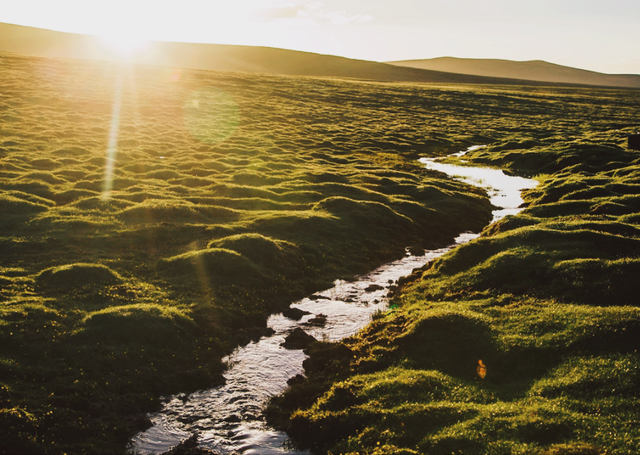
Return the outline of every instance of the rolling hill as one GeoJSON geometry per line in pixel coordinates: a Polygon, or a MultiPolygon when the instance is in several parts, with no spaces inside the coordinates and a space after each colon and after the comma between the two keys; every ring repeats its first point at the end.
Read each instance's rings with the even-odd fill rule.
{"type": "Polygon", "coordinates": [[[531,80],[541,82],[574,84],[619,87],[640,88],[640,75],[628,75],[606,74],[559,65],[539,60],[529,61],[516,61],[496,59],[471,59],[448,57],[430,59],[395,61],[386,63],[402,67],[423,69],[460,74],[482,76],[531,80]]]}
{"type": "MultiPolygon", "coordinates": [[[[525,80],[519,76],[508,78],[489,75],[464,74],[460,72],[418,68],[408,65],[390,64],[305,52],[265,47],[232,45],[165,42],[156,41],[131,57],[132,63],[222,71],[249,72],[284,75],[362,79],[379,81],[479,84],[532,85],[550,85],[549,80],[525,80]]],[[[96,36],[61,32],[17,25],[0,23],[0,51],[4,51],[43,56],[113,61],[121,58],[111,50],[96,36]]],[[[571,84],[582,83],[568,80],[559,82],[571,84]]]]}

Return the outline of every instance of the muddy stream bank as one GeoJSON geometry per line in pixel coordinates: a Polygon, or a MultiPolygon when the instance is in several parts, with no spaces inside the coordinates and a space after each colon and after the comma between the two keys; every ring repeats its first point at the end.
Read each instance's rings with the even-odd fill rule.
{"type": "MultiPolygon", "coordinates": [[[[226,383],[218,387],[164,398],[162,410],[149,416],[153,427],[136,435],[130,443],[129,454],[162,454],[196,434],[198,446],[224,454],[294,454],[299,453],[287,446],[287,434],[268,428],[263,418],[262,410],[269,398],[284,391],[290,378],[303,373],[302,363],[307,358],[301,349],[287,349],[282,346],[288,334],[299,328],[318,340],[337,341],[353,334],[368,323],[376,312],[385,311],[388,305],[387,296],[389,289],[397,280],[461,244],[476,238],[477,234],[461,233],[453,245],[416,256],[409,253],[402,259],[386,264],[352,282],[337,280],[333,287],[293,303],[287,317],[282,314],[272,315],[267,322],[274,334],[240,348],[227,358],[229,368],[225,374],[226,383]]],[[[508,176],[499,170],[439,163],[434,159],[420,159],[426,167],[444,172],[455,178],[486,189],[493,205],[500,208],[492,213],[495,221],[507,215],[517,213],[523,201],[519,194],[522,189],[533,187],[538,183],[532,180],[508,176]]]]}

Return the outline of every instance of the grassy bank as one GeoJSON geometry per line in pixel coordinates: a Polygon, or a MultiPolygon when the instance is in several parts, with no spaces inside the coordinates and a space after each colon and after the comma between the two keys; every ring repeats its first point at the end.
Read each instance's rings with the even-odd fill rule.
{"type": "Polygon", "coordinates": [[[466,146],[478,140],[471,130],[443,127],[446,122],[457,124],[466,107],[467,88],[442,88],[142,67],[0,54],[0,430],[3,436],[0,453],[122,453],[129,438],[147,425],[143,415],[158,405],[159,396],[211,386],[221,381],[221,358],[235,347],[267,333],[266,317],[297,299],[404,254],[406,246],[420,248],[445,245],[461,230],[480,229],[489,219],[490,206],[482,193],[415,165],[417,155],[442,153],[466,146]]]}
{"type": "Polygon", "coordinates": [[[626,135],[635,130],[633,115],[612,120],[640,101],[638,92],[600,98],[588,109],[572,111],[580,96],[565,97],[566,116],[556,116],[557,93],[549,93],[547,113],[521,117],[523,125],[536,121],[541,129],[526,128],[465,156],[471,163],[505,168],[514,174],[534,176],[540,180],[538,188],[525,192],[526,209],[485,229],[481,237],[426,266],[406,279],[393,300],[392,309],[354,337],[336,345],[319,343],[307,349],[311,356],[305,365],[308,379],[296,381],[284,395],[272,401],[269,411],[270,422],[288,431],[296,443],[317,453],[402,454],[422,453],[491,454],[631,454],[640,451],[640,409],[638,397],[640,382],[638,283],[640,243],[640,153],[626,150],[626,135]],[[608,118],[610,128],[601,128],[608,118]]]}

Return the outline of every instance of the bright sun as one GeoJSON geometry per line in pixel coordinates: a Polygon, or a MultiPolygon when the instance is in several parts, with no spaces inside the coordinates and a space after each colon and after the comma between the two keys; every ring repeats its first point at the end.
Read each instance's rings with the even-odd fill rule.
{"type": "Polygon", "coordinates": [[[139,33],[128,31],[119,30],[113,32],[105,33],[98,36],[103,45],[116,54],[121,58],[128,59],[137,53],[149,46],[150,41],[139,33]]]}

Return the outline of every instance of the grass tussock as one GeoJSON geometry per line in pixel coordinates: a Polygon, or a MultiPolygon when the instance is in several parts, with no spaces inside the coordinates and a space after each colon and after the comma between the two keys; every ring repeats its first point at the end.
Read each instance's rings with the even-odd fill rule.
{"type": "Polygon", "coordinates": [[[189,335],[194,323],[188,312],[176,308],[151,304],[132,304],[134,305],[112,306],[90,313],[82,320],[86,327],[84,336],[116,340],[122,342],[141,341],[145,344],[153,344],[157,346],[166,346],[180,341],[181,337],[189,335]]]}
{"type": "Polygon", "coordinates": [[[62,291],[83,288],[92,288],[120,283],[122,279],[119,275],[104,265],[94,264],[72,264],[63,266],[49,268],[41,272],[35,276],[34,280],[37,287],[48,290],[57,290],[62,291]]]}

